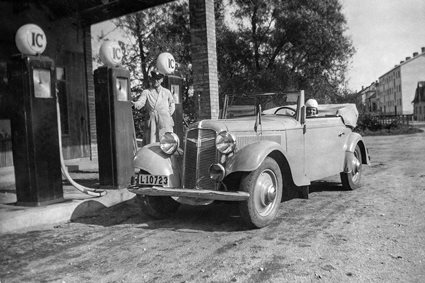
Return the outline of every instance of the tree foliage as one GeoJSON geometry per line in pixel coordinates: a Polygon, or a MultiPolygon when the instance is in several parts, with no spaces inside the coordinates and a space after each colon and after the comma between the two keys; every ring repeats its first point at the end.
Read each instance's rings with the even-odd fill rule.
{"type": "Polygon", "coordinates": [[[338,0],[317,1],[313,0],[229,0],[234,10],[231,16],[235,24],[218,32],[218,41],[220,84],[222,92],[246,92],[267,91],[287,89],[304,89],[309,96],[314,96],[323,101],[333,101],[339,99],[344,90],[345,74],[349,60],[354,51],[351,42],[344,34],[346,24],[341,5],[338,0]]]}
{"type": "Polygon", "coordinates": [[[148,87],[148,79],[149,73],[155,66],[157,56],[163,52],[171,52],[179,64],[178,73],[188,73],[188,64],[190,61],[190,39],[189,20],[188,5],[186,1],[178,1],[163,5],[158,6],[119,18],[114,21],[115,25],[127,35],[128,41],[121,43],[124,51],[123,61],[123,65],[127,66],[130,70],[133,81],[137,82],[132,89],[136,90],[140,90],[148,87]]]}

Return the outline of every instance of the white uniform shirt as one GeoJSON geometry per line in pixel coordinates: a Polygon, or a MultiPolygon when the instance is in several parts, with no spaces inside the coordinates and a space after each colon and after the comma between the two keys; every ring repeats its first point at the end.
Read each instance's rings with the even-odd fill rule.
{"type": "Polygon", "coordinates": [[[145,106],[149,114],[149,119],[148,126],[150,129],[149,134],[150,132],[150,143],[158,141],[161,135],[166,132],[172,132],[173,130],[174,122],[171,116],[175,110],[175,104],[173,96],[169,90],[161,86],[156,89],[152,88],[144,90],[138,100],[134,104],[135,108],[139,110],[145,106]]]}

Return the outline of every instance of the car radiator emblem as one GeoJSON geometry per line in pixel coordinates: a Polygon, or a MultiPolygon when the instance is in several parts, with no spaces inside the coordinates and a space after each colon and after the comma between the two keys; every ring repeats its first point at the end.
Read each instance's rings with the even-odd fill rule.
{"type": "Polygon", "coordinates": [[[211,140],[214,140],[214,138],[198,138],[200,139],[194,138],[187,138],[187,141],[189,141],[193,143],[195,143],[197,148],[201,147],[202,143],[203,143],[207,142],[211,140]]]}

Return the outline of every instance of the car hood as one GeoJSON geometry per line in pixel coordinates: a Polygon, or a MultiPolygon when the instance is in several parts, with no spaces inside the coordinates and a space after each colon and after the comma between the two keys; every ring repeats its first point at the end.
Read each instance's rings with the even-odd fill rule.
{"type": "Polygon", "coordinates": [[[256,116],[242,117],[231,119],[209,120],[203,120],[193,124],[190,127],[190,129],[212,129],[218,132],[224,131],[235,132],[245,132],[250,131],[255,132],[254,128],[257,123],[257,130],[268,131],[277,131],[291,129],[296,127],[300,125],[296,120],[290,117],[285,116],[267,115],[262,115],[261,118],[261,126],[258,121],[256,123],[256,116]]]}

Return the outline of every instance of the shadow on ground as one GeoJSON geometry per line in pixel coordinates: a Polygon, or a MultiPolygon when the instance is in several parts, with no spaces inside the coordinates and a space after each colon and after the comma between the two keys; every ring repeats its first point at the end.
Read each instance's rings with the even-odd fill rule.
{"type": "Polygon", "coordinates": [[[323,181],[314,181],[316,182],[312,182],[309,189],[310,193],[314,192],[333,191],[345,191],[345,190],[342,186],[341,182],[323,181]]]}
{"type": "MultiPolygon", "coordinates": [[[[160,229],[179,230],[183,229],[207,231],[243,231],[249,229],[242,220],[239,212],[238,203],[234,202],[215,202],[209,205],[203,206],[197,206],[181,205],[177,212],[169,218],[161,220],[154,219],[146,215],[141,211],[135,198],[111,207],[107,207],[95,200],[86,201],[76,208],[71,218],[71,222],[92,225],[97,225],[105,227],[124,225],[132,225],[144,229],[160,229]]],[[[344,190],[339,182],[319,181],[311,184],[309,192],[336,191],[340,191],[344,190]]]]}
{"type": "Polygon", "coordinates": [[[173,230],[186,229],[208,231],[239,231],[247,229],[240,218],[237,203],[218,202],[205,206],[197,206],[181,205],[177,212],[169,218],[161,220],[154,219],[146,215],[141,211],[135,198],[111,207],[106,207],[98,201],[93,200],[84,202],[77,207],[74,211],[71,218],[71,222],[92,225],[97,225],[106,227],[130,224],[143,229],[160,229],[165,228],[173,230]]]}

